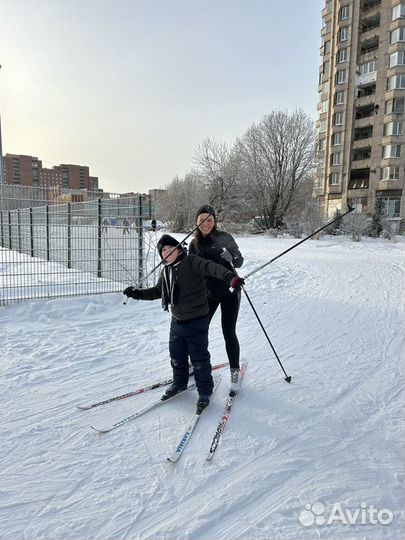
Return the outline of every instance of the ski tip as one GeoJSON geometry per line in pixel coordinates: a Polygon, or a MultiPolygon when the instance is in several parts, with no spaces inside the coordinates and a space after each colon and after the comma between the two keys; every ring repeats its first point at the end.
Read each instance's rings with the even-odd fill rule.
{"type": "Polygon", "coordinates": [[[90,425],[90,428],[97,432],[101,434],[106,433],[110,430],[108,430],[104,429],[95,427],[90,425]]]}
{"type": "Polygon", "coordinates": [[[75,407],[80,410],[88,410],[92,408],[91,406],[85,405],[76,405],[75,407]]]}
{"type": "Polygon", "coordinates": [[[292,376],[291,378],[291,376],[287,376],[284,380],[289,383],[291,383],[292,376]]]}

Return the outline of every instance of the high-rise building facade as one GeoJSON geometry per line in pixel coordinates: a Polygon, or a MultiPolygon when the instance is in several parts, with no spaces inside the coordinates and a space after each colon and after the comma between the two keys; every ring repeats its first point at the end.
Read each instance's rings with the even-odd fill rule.
{"type": "Polygon", "coordinates": [[[317,155],[317,177],[314,191],[329,218],[339,209],[345,209],[347,202],[355,206],[358,211],[369,214],[374,212],[376,197],[381,196],[385,213],[394,230],[398,231],[400,220],[405,218],[404,187],[405,165],[405,0],[326,0],[322,15],[323,24],[321,32],[321,62],[319,78],[319,87],[317,155]]]}
{"type": "Polygon", "coordinates": [[[81,190],[94,191],[98,190],[98,178],[90,176],[88,166],[84,166],[69,164],[63,164],[49,168],[44,168],[41,161],[37,157],[22,155],[6,154],[3,159],[5,175],[4,182],[8,184],[27,186],[54,186],[66,190],[81,190]]]}

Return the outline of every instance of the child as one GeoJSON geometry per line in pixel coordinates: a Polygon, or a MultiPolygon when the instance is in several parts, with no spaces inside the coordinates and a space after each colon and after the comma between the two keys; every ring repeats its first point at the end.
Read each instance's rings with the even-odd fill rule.
{"type": "Polygon", "coordinates": [[[187,388],[189,374],[188,357],[193,365],[195,380],[199,396],[197,403],[197,414],[201,413],[208,405],[213,388],[208,340],[209,310],[205,277],[214,277],[227,283],[231,289],[239,289],[244,284],[244,280],[223,266],[195,255],[187,255],[177,240],[166,234],[160,238],[157,247],[160,256],[163,260],[165,265],[158,282],[154,287],[146,289],[137,289],[133,287],[127,287],[122,294],[138,300],[153,300],[161,298],[163,310],[167,311],[170,304],[172,315],[169,342],[169,349],[173,374],[173,382],[162,396],[162,400],[168,399],[187,388]]]}

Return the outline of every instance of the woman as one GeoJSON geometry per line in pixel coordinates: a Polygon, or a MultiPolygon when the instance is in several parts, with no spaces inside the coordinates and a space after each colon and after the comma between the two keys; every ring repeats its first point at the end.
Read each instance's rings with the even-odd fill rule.
{"type": "MultiPolygon", "coordinates": [[[[232,271],[236,268],[240,268],[243,263],[243,258],[233,237],[228,233],[217,230],[215,209],[208,205],[204,205],[197,210],[196,219],[197,229],[194,238],[190,243],[189,252],[218,263],[232,271]]],[[[207,278],[207,282],[209,309],[209,320],[210,322],[219,305],[221,306],[221,323],[231,373],[230,393],[236,393],[239,388],[239,369],[240,347],[236,332],[236,326],[239,310],[241,295],[241,290],[232,294],[226,284],[215,278],[207,278]]]]}

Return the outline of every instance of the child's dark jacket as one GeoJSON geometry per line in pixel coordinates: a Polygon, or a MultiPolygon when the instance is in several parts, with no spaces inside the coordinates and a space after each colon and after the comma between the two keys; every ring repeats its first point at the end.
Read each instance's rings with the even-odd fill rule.
{"type": "Polygon", "coordinates": [[[184,321],[207,315],[209,311],[207,295],[207,288],[205,278],[210,277],[219,279],[225,281],[229,286],[235,274],[227,269],[223,266],[198,256],[191,254],[184,257],[179,263],[175,263],[172,268],[166,267],[163,269],[158,282],[154,287],[140,290],[140,299],[145,300],[154,300],[162,297],[164,274],[166,272],[166,279],[171,270],[171,276],[173,280],[173,301],[171,307],[172,314],[177,320],[184,321]]]}

